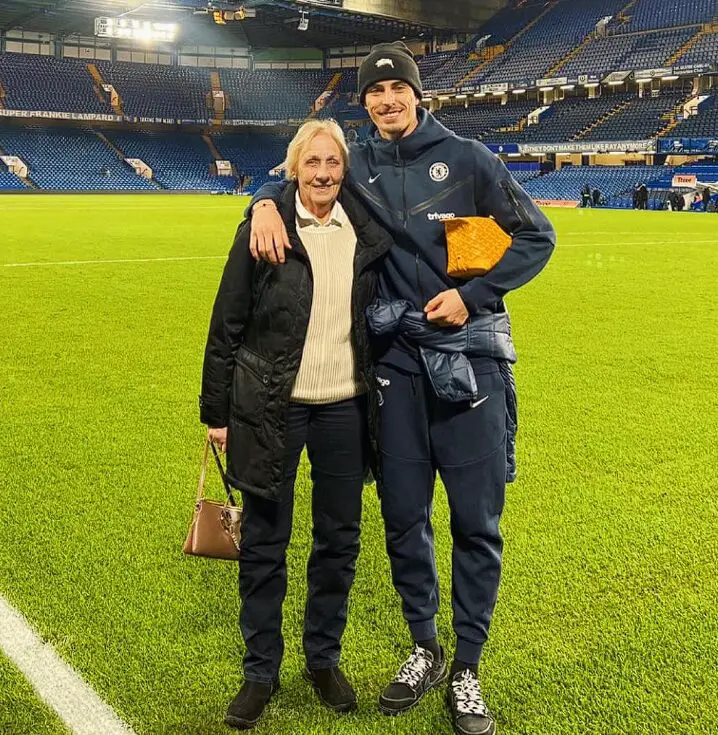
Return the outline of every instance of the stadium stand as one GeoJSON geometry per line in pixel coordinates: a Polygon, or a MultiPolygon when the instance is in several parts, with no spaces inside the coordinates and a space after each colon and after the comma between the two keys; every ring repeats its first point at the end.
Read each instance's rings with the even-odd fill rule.
{"type": "Polygon", "coordinates": [[[666,2],[662,0],[637,0],[624,15],[615,19],[615,23],[611,27],[612,32],[624,32],[628,33],[661,28],[676,27],[706,23],[715,18],[718,12],[715,0],[691,0],[687,2],[666,2]]]}
{"type": "MultiPolygon", "coordinates": [[[[606,72],[623,69],[643,69],[661,67],[696,35],[696,43],[679,56],[681,64],[713,63],[718,55],[718,39],[715,33],[701,32],[701,25],[718,20],[718,7],[714,0],[699,0],[695,2],[667,3],[662,0],[639,0],[629,4],[622,0],[559,0],[552,3],[512,3],[495,15],[478,33],[474,40],[488,36],[487,45],[507,44],[505,52],[482,67],[471,82],[492,83],[516,80],[532,80],[546,76],[564,75],[571,76],[587,72],[606,72]],[[599,20],[611,16],[606,37],[591,36],[599,20]]],[[[465,75],[481,63],[471,59],[465,48],[457,52],[428,55],[421,60],[425,90],[446,88],[459,83],[465,75]]]]}
{"type": "Polygon", "coordinates": [[[709,138],[718,136],[718,95],[713,95],[709,97],[700,105],[698,114],[681,121],[671,132],[671,136],[678,137],[705,137],[709,138]]]}
{"type": "Polygon", "coordinates": [[[476,80],[485,83],[491,83],[525,79],[534,80],[551,74],[556,64],[586,38],[601,18],[617,13],[625,4],[625,0],[572,0],[555,3],[547,13],[503,54],[489,63],[476,80]]]}
{"type": "Polygon", "coordinates": [[[108,114],[113,112],[109,104],[97,94],[86,63],[72,59],[58,59],[36,55],[7,53],[0,55],[0,81],[6,93],[4,104],[7,109],[108,114]]]}
{"type": "MultiPolygon", "coordinates": [[[[216,116],[207,105],[216,84],[226,93],[225,127],[197,132],[176,131],[154,132],[123,128],[104,131],[107,137],[88,129],[0,126],[0,148],[27,161],[30,185],[53,190],[234,190],[240,173],[252,177],[248,191],[255,191],[283,159],[291,128],[284,123],[312,116],[315,101],[327,90],[326,103],[316,116],[339,120],[352,140],[369,134],[368,116],[356,98],[356,70],[235,69],[92,61],[15,53],[0,54],[0,109],[125,116],[128,125],[140,120],[205,121],[216,116]],[[153,169],[154,182],[139,178],[121,157],[140,158],[153,169]],[[218,156],[232,162],[234,176],[218,177],[211,164],[218,156]],[[101,83],[112,83],[121,100],[113,107],[101,83]],[[282,126],[269,133],[262,128],[273,121],[282,126]]],[[[692,76],[644,85],[641,98],[633,81],[619,88],[602,86],[593,100],[577,81],[579,75],[715,63],[718,58],[718,5],[715,0],[669,3],[662,0],[511,0],[456,50],[426,55],[418,59],[425,90],[510,82],[529,88],[541,77],[569,77],[565,98],[546,105],[537,124],[528,124],[529,115],[543,106],[538,92],[491,96],[450,105],[442,95],[435,116],[456,133],[494,145],[579,143],[583,144],[636,141],[663,136],[677,140],[675,151],[680,151],[686,139],[706,139],[703,150],[712,150],[708,141],[718,139],[718,95],[710,82],[697,114],[683,121],[682,108],[698,88],[692,76]],[[598,21],[607,19],[605,35],[594,33],[598,21]]],[[[655,176],[649,187],[656,206],[664,204],[667,170],[611,167],[593,169],[597,180],[588,182],[603,191],[611,206],[625,206],[637,177],[655,176]]],[[[543,176],[538,166],[509,161],[517,177],[532,187],[541,198],[575,198],[586,170],[566,168],[543,176]]],[[[21,190],[26,185],[4,167],[0,168],[0,188],[21,190]]]]}
{"type": "Polygon", "coordinates": [[[523,184],[530,180],[534,179],[541,175],[540,163],[510,163],[507,164],[508,171],[509,169],[516,180],[523,184]]]}
{"type": "Polygon", "coordinates": [[[690,64],[711,63],[718,59],[718,32],[712,32],[710,33],[701,33],[692,46],[676,60],[676,64],[690,64]]]}
{"type": "Polygon", "coordinates": [[[98,62],[97,67],[106,81],[114,86],[120,96],[124,113],[129,116],[169,119],[180,119],[194,120],[207,118],[206,96],[211,88],[209,74],[206,70],[189,67],[172,67],[149,64],[137,64],[126,62],[98,62]]]}
{"type": "Polygon", "coordinates": [[[492,46],[509,43],[522,31],[528,27],[540,14],[546,11],[548,3],[544,0],[513,0],[491,17],[481,29],[477,35],[478,38],[489,36],[486,43],[487,46],[492,46]]]}
{"type": "MultiPolygon", "coordinates": [[[[609,93],[594,99],[576,97],[553,103],[536,125],[526,125],[525,118],[540,105],[533,101],[514,102],[504,105],[493,103],[473,104],[465,107],[445,107],[435,114],[449,128],[466,137],[475,137],[488,143],[499,144],[514,142],[538,142],[545,143],[578,140],[608,141],[615,140],[642,140],[652,137],[667,126],[671,116],[678,113],[682,104],[687,98],[683,92],[666,92],[658,96],[640,98],[633,93],[609,93]]],[[[706,116],[701,119],[706,123],[699,130],[716,129],[715,121],[706,116]]]]}
{"type": "Polygon", "coordinates": [[[435,72],[442,67],[442,65],[454,57],[455,51],[447,51],[426,55],[417,59],[417,65],[425,88],[431,89],[430,82],[435,72]]]}
{"type": "Polygon", "coordinates": [[[232,190],[237,185],[234,177],[218,176],[211,172],[211,166],[215,159],[207,145],[199,135],[186,133],[161,133],[105,131],[106,137],[128,157],[140,159],[153,169],[153,177],[163,188],[171,190],[198,190],[211,191],[232,190]]]}
{"type": "Polygon", "coordinates": [[[42,189],[74,191],[95,190],[122,190],[137,191],[154,189],[152,183],[139,176],[92,132],[86,130],[33,127],[0,129],[0,147],[10,155],[18,156],[29,166],[29,180],[42,189]]]}
{"type": "Polygon", "coordinates": [[[667,125],[666,115],[679,106],[686,96],[681,93],[675,94],[662,94],[657,97],[634,98],[629,105],[597,125],[584,135],[579,136],[583,140],[603,141],[618,140],[644,140],[654,136],[667,125]]]}
{"type": "Polygon", "coordinates": [[[270,134],[258,132],[232,134],[226,133],[212,135],[213,142],[222,155],[233,164],[237,175],[244,174],[251,177],[250,185],[245,190],[253,193],[263,184],[270,180],[269,171],[281,164],[284,160],[291,135],[287,134],[270,134]]]}
{"type": "MultiPolygon", "coordinates": [[[[699,181],[703,183],[709,182],[713,183],[718,182],[718,162],[714,163],[707,163],[703,161],[698,161],[689,163],[679,167],[675,171],[675,173],[696,175],[699,181]]],[[[665,185],[671,185],[668,180],[665,185]]]]}
{"type": "Polygon", "coordinates": [[[538,199],[551,199],[580,200],[583,187],[587,184],[592,188],[598,188],[607,199],[629,192],[639,183],[647,183],[674,169],[657,166],[595,166],[577,167],[569,166],[528,181],[524,185],[530,195],[538,199]]]}
{"type": "Polygon", "coordinates": [[[615,93],[593,99],[573,98],[553,104],[537,125],[526,126],[521,132],[502,133],[494,132],[484,137],[486,142],[495,143],[520,142],[561,142],[574,139],[584,130],[598,120],[630,104],[633,97],[630,93],[615,93]]]}
{"type": "Polygon", "coordinates": [[[461,107],[447,107],[437,111],[436,116],[444,125],[458,134],[466,137],[481,139],[502,128],[515,127],[539,105],[533,101],[523,101],[505,105],[495,102],[490,102],[471,105],[467,108],[461,107]]]}
{"type": "Polygon", "coordinates": [[[428,89],[441,88],[452,88],[460,85],[461,81],[477,66],[479,62],[475,52],[475,46],[479,37],[475,37],[456,53],[452,53],[446,61],[436,69],[422,77],[424,87],[428,89]]]}
{"type": "Polygon", "coordinates": [[[26,188],[20,178],[13,173],[10,172],[2,161],[0,161],[0,190],[22,190],[26,188]]]}
{"type": "Polygon", "coordinates": [[[441,64],[435,65],[430,56],[425,61],[427,72],[422,76],[425,89],[449,88],[455,85],[459,86],[475,70],[482,68],[483,61],[476,47],[480,39],[485,39],[485,49],[496,49],[500,46],[506,47],[513,43],[519,34],[526,31],[539,16],[546,11],[547,6],[545,2],[528,2],[522,3],[511,2],[490,19],[472,39],[472,40],[456,53],[433,55],[441,58],[441,64]]]}
{"type": "Polygon", "coordinates": [[[337,95],[328,106],[321,110],[318,116],[321,119],[334,119],[343,124],[350,121],[369,121],[369,117],[365,109],[354,99],[355,95],[337,95]]]}
{"type": "Polygon", "coordinates": [[[582,51],[555,70],[557,74],[575,77],[579,74],[598,70],[605,72],[623,69],[644,69],[662,67],[670,53],[670,50],[679,48],[695,34],[695,29],[668,30],[640,35],[616,35],[594,39],[584,47],[582,51]]]}
{"type": "Polygon", "coordinates": [[[274,70],[221,70],[220,75],[223,88],[228,96],[228,107],[226,117],[230,119],[273,120],[304,119],[308,116],[316,100],[324,91],[334,75],[334,71],[274,70]]]}
{"type": "Polygon", "coordinates": [[[618,65],[624,68],[633,69],[646,69],[658,67],[663,67],[666,61],[668,51],[680,47],[694,35],[694,28],[667,31],[660,33],[650,33],[635,37],[637,41],[625,57],[620,60],[618,65]]]}

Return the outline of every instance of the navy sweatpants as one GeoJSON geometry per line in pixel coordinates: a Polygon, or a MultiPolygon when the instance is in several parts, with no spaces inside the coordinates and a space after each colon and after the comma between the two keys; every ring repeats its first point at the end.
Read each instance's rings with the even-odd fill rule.
{"type": "Polygon", "coordinates": [[[478,663],[487,634],[498,594],[503,541],[498,526],[504,503],[506,467],[506,419],[505,388],[496,362],[481,359],[475,369],[480,397],[473,409],[468,402],[452,403],[438,400],[424,374],[412,374],[389,365],[380,365],[376,373],[381,397],[381,502],[394,586],[401,597],[404,615],[414,640],[426,640],[436,635],[435,617],[440,602],[431,518],[434,487],[437,470],[446,488],[450,510],[452,542],[452,590],[453,624],[457,639],[456,659],[469,663],[478,663]]]}
{"type": "Polygon", "coordinates": [[[307,568],[307,598],[305,611],[303,644],[308,668],[331,668],[339,663],[342,635],[346,625],[348,596],[354,576],[359,547],[362,490],[365,470],[365,398],[360,398],[324,405],[292,404],[289,411],[284,473],[280,502],[275,502],[244,492],[240,547],[239,586],[241,602],[240,627],[245,642],[244,679],[267,683],[277,678],[284,649],[282,634],[282,607],[287,587],[286,550],[291,537],[296,473],[302,450],[306,444],[311,468],[312,490],[313,545],[307,568]]]}

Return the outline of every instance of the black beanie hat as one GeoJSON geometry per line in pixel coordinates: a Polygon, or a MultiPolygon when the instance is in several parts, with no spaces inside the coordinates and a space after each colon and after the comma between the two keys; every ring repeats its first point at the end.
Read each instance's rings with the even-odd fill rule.
{"type": "Polygon", "coordinates": [[[358,73],[358,85],[361,105],[364,105],[366,91],[372,85],[381,81],[398,79],[406,82],[413,88],[417,98],[422,99],[422,88],[419,70],[411,51],[401,40],[390,43],[383,43],[373,46],[368,56],[363,60],[358,73]]]}

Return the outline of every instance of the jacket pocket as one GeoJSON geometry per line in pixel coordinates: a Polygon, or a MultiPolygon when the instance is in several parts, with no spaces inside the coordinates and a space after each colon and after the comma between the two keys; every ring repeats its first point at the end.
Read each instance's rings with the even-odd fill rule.
{"type": "Polygon", "coordinates": [[[500,182],[500,186],[505,193],[510,207],[521,227],[533,229],[537,225],[527,208],[525,204],[522,200],[526,195],[513,180],[504,180],[500,182]]]}
{"type": "Polygon", "coordinates": [[[241,422],[258,428],[262,426],[264,411],[269,399],[272,379],[273,363],[243,346],[236,353],[231,400],[231,411],[234,418],[241,422]]]}

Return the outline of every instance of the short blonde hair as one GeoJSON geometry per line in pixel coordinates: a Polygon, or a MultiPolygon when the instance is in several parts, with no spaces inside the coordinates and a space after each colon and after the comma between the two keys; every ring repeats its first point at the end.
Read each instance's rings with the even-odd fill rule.
{"type": "Polygon", "coordinates": [[[349,167],[349,153],[344,134],[340,126],[334,120],[310,120],[301,125],[288,147],[286,158],[282,166],[285,171],[285,178],[292,180],[296,179],[300,160],[304,148],[317,136],[321,134],[328,134],[336,143],[342,156],[345,172],[349,167]]]}

